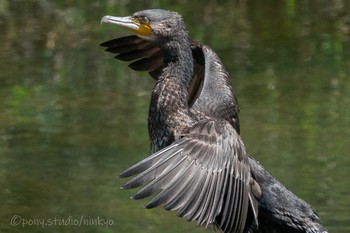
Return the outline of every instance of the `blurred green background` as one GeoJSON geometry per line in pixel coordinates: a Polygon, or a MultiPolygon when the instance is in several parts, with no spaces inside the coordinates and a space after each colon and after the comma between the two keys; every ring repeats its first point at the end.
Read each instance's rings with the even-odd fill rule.
{"type": "Polygon", "coordinates": [[[162,8],[177,11],[182,14],[192,37],[209,45],[219,54],[231,76],[241,109],[241,122],[242,136],[248,151],[288,188],[313,206],[330,232],[350,233],[350,160],[349,156],[350,140],[350,2],[339,0],[318,1],[274,0],[229,1],[219,0],[182,2],[177,0],[142,1],[110,0],[106,1],[0,0],[0,178],[1,192],[0,232],[207,232],[162,209],[143,210],[144,201],[133,201],[128,198],[134,191],[119,190],[119,186],[126,181],[115,178],[121,171],[149,154],[147,119],[149,99],[153,81],[144,73],[137,73],[128,69],[126,64],[115,60],[98,45],[102,42],[128,33],[113,25],[100,25],[101,16],[108,15],[125,16],[146,8],[162,8]],[[44,226],[33,220],[45,220],[44,226]],[[85,221],[80,226],[75,223],[81,219],[85,221]]]}

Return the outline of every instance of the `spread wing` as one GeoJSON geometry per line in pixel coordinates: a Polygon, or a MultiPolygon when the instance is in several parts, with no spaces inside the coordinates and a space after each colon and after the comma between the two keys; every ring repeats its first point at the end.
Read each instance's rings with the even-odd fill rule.
{"type": "Polygon", "coordinates": [[[199,88],[197,88],[195,98],[192,99],[192,108],[203,113],[207,116],[226,120],[235,128],[238,133],[240,132],[238,112],[239,114],[239,109],[237,101],[231,85],[228,72],[225,69],[221,61],[215,52],[208,46],[195,41],[192,41],[192,53],[197,68],[194,73],[194,80],[201,80],[199,88]]]}
{"type": "Polygon", "coordinates": [[[191,221],[195,220],[200,225],[218,227],[226,232],[243,232],[250,210],[254,203],[252,203],[250,184],[251,180],[248,160],[243,143],[233,127],[227,122],[219,122],[210,121],[199,123],[191,129],[190,133],[184,136],[169,146],[155,153],[123,172],[120,176],[127,177],[138,174],[122,187],[128,189],[147,184],[132,197],[136,199],[142,199],[153,194],[157,194],[145,207],[152,208],[161,205],[167,210],[178,210],[177,215],[191,221]]]}
{"type": "Polygon", "coordinates": [[[106,47],[106,51],[112,53],[119,54],[115,56],[115,58],[122,61],[133,62],[129,64],[130,68],[136,71],[148,71],[153,78],[157,80],[160,70],[161,72],[164,57],[163,53],[160,48],[156,46],[151,42],[138,37],[134,35],[118,38],[105,42],[101,44],[102,47],[106,47]]]}

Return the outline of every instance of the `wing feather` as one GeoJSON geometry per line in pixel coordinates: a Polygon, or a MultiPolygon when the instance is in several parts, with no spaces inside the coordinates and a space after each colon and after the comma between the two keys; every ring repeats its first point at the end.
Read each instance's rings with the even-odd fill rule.
{"type": "Polygon", "coordinates": [[[149,168],[141,173],[137,176],[132,179],[124,185],[123,184],[123,188],[128,189],[134,188],[138,187],[148,181],[157,178],[159,179],[163,177],[159,177],[159,172],[163,172],[165,174],[170,171],[172,167],[170,167],[172,163],[176,163],[179,159],[183,159],[179,156],[176,156],[182,151],[178,151],[167,157],[164,157],[155,163],[149,168]]]}
{"type": "MultiPolygon", "coordinates": [[[[169,188],[160,193],[150,202],[146,205],[146,208],[153,208],[158,206],[164,203],[166,207],[166,205],[168,205],[173,202],[176,198],[180,197],[182,193],[185,193],[187,188],[192,188],[194,184],[195,185],[198,180],[198,173],[195,173],[193,177],[187,176],[183,176],[183,179],[177,181],[177,183],[180,183],[181,185],[174,184],[174,185],[169,186],[169,188]]],[[[172,209],[167,209],[170,210],[174,210],[172,209]]]]}
{"type": "Polygon", "coordinates": [[[106,51],[112,53],[117,53],[115,58],[122,61],[134,61],[128,65],[130,68],[136,71],[144,71],[153,72],[149,74],[156,79],[159,74],[159,71],[162,67],[164,56],[162,51],[150,41],[147,41],[134,35],[128,36],[111,40],[101,44],[102,47],[106,47],[106,51]]]}
{"type": "Polygon", "coordinates": [[[159,161],[166,159],[168,154],[172,154],[172,150],[176,147],[180,147],[187,141],[181,140],[155,153],[141,161],[122,172],[119,176],[120,178],[124,178],[132,176],[140,173],[151,167],[155,162],[161,160],[159,161]]]}
{"type": "Polygon", "coordinates": [[[157,194],[145,207],[152,208],[161,205],[168,210],[178,210],[177,215],[185,218],[189,221],[196,221],[198,225],[208,226],[213,225],[218,226],[226,232],[243,232],[248,213],[250,189],[249,183],[250,173],[244,146],[234,128],[227,122],[204,121],[191,128],[190,132],[169,146],[145,159],[122,173],[123,177],[139,174],[122,186],[126,188],[132,188],[140,186],[146,183],[146,185],[134,195],[134,199],[141,199],[153,194],[157,194]]]}
{"type": "Polygon", "coordinates": [[[119,54],[114,57],[122,61],[131,61],[144,57],[150,57],[160,51],[161,50],[157,47],[152,46],[145,48],[141,49],[137,49],[119,54]]]}

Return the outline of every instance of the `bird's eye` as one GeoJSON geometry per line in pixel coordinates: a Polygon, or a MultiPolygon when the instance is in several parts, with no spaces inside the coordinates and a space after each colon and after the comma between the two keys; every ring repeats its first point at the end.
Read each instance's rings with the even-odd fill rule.
{"type": "Polygon", "coordinates": [[[140,23],[143,24],[148,24],[149,22],[149,21],[148,17],[144,16],[143,16],[139,18],[140,23]]]}

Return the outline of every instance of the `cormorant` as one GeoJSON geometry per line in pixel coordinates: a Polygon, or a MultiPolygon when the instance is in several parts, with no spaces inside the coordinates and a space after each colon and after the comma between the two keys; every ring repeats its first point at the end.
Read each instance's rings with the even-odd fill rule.
{"type": "Polygon", "coordinates": [[[281,184],[256,161],[247,154],[239,133],[238,105],[226,71],[216,53],[207,46],[190,39],[182,18],[178,13],[159,9],[139,11],[128,17],[104,16],[101,22],[116,24],[131,30],[135,35],[114,39],[101,44],[108,52],[117,53],[116,59],[133,62],[128,66],[137,71],[148,71],[156,81],[152,93],[148,120],[152,149],[151,155],[123,172],[120,176],[125,177],[137,175],[122,187],[133,188],[146,184],[143,188],[134,195],[133,199],[141,199],[155,193],[157,194],[145,207],[151,208],[161,205],[168,210],[178,210],[177,215],[191,221],[195,220],[200,225],[213,227],[226,232],[292,232],[323,233],[328,232],[319,224],[317,215],[308,204],[294,195],[281,184]]]}

